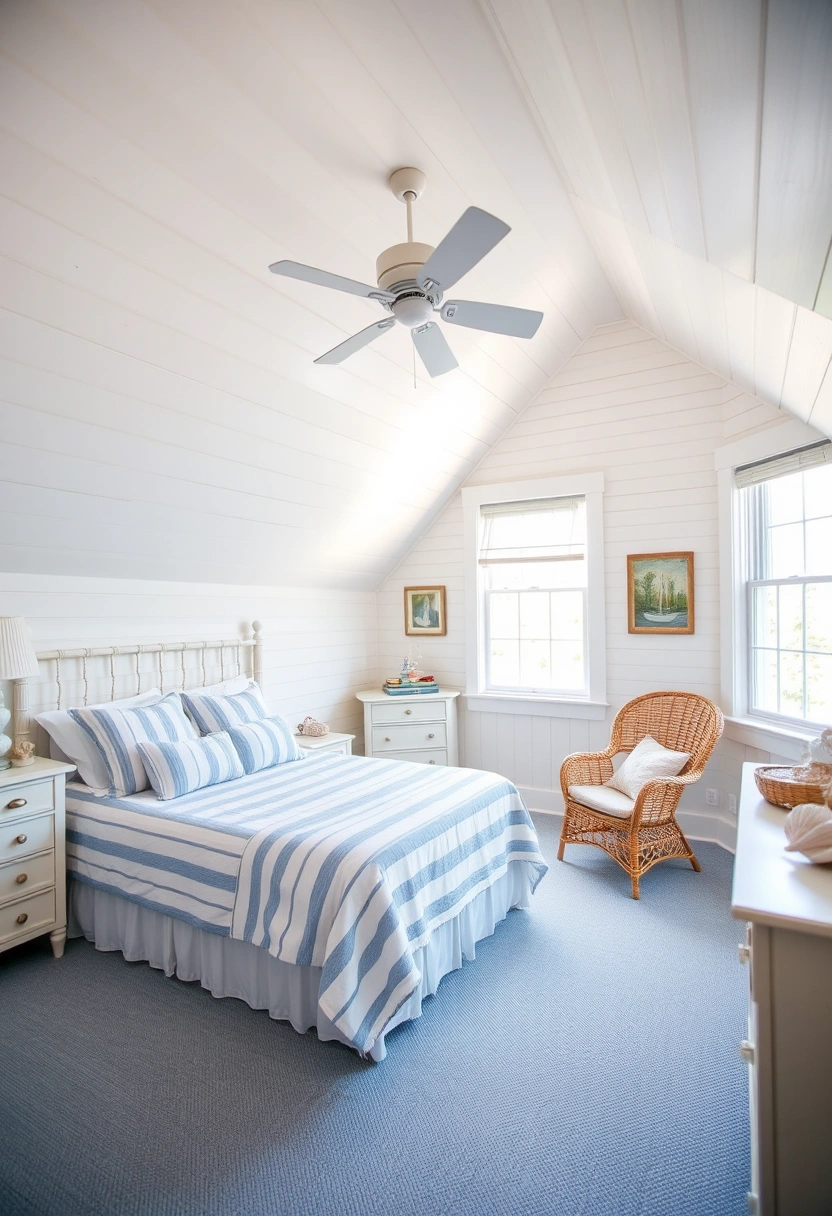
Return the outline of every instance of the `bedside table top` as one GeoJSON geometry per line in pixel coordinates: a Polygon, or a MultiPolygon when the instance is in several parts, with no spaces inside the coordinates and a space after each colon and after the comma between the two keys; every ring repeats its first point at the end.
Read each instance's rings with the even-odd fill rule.
{"type": "Polygon", "coordinates": [[[75,765],[36,756],[31,764],[24,766],[11,766],[7,769],[0,771],[0,786],[14,784],[48,775],[52,776],[62,772],[68,774],[75,771],[75,765]]]}
{"type": "Polygon", "coordinates": [[[313,750],[340,743],[354,740],[356,736],[352,734],[342,734],[331,732],[323,736],[309,736],[302,734],[295,733],[294,737],[300,746],[308,750],[313,750]]]}
{"type": "Polygon", "coordinates": [[[439,687],[438,693],[402,693],[390,695],[379,689],[369,689],[360,691],[355,694],[357,699],[365,703],[383,702],[388,703],[403,700],[416,699],[429,701],[433,699],[453,699],[460,695],[459,690],[450,689],[439,687]]]}

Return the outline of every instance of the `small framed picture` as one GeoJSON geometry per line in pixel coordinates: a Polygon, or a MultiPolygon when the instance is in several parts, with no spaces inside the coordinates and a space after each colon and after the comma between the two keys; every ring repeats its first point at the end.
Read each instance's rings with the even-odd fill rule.
{"type": "Polygon", "coordinates": [[[628,632],[638,634],[694,634],[694,552],[671,552],[666,553],[627,555],[628,588],[628,632]]]}
{"type": "Polygon", "coordinates": [[[410,635],[446,635],[445,586],[433,586],[431,587],[404,587],[405,634],[410,635]]]}

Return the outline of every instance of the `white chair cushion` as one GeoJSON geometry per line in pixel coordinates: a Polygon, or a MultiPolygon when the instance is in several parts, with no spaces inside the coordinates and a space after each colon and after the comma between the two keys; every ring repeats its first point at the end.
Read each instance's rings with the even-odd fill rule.
{"type": "Polygon", "coordinates": [[[677,752],[666,748],[648,735],[637,744],[624,761],[619,769],[605,784],[609,788],[619,791],[632,799],[636,799],[643,786],[655,778],[676,776],[690,759],[690,753],[677,752]]]}
{"type": "Polygon", "coordinates": [[[629,818],[634,808],[634,801],[618,791],[610,788],[606,785],[569,785],[568,790],[569,795],[577,802],[591,809],[623,819],[629,818]]]}

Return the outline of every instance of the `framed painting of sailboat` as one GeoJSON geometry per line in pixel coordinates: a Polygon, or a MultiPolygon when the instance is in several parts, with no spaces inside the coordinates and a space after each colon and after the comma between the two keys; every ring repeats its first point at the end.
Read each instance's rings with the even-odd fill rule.
{"type": "Polygon", "coordinates": [[[694,634],[694,552],[671,552],[665,553],[627,555],[628,583],[628,632],[638,634],[694,634]]]}

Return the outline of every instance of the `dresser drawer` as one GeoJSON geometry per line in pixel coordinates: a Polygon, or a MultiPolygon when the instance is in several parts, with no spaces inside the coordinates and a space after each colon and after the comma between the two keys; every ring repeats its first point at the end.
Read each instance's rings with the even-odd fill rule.
{"type": "Polygon", "coordinates": [[[0,908],[0,943],[20,934],[28,934],[33,929],[55,923],[55,891],[52,889],[28,898],[17,901],[0,908]]]}
{"type": "Polygon", "coordinates": [[[448,751],[443,749],[434,750],[423,750],[384,752],[384,759],[392,759],[414,763],[419,763],[448,766],[448,751]]]}
{"type": "Polygon", "coordinates": [[[54,815],[48,814],[29,819],[22,819],[17,822],[0,820],[0,863],[8,861],[17,861],[20,857],[54,848],[54,815]]]}
{"type": "Polygon", "coordinates": [[[373,753],[378,754],[392,750],[445,748],[447,744],[446,725],[444,722],[410,723],[406,725],[373,726],[373,753]]]}
{"type": "Polygon", "coordinates": [[[391,697],[388,702],[371,704],[371,719],[373,723],[409,723],[423,721],[444,721],[447,717],[447,701],[438,699],[435,694],[417,694],[421,700],[391,697]]]}
{"type": "Polygon", "coordinates": [[[0,904],[11,899],[20,899],[39,889],[55,886],[54,852],[51,851],[0,866],[0,904]]]}
{"type": "Polygon", "coordinates": [[[0,829],[4,820],[9,814],[24,815],[54,809],[54,783],[50,777],[44,780],[28,782],[22,785],[5,787],[0,798],[0,829]]]}

